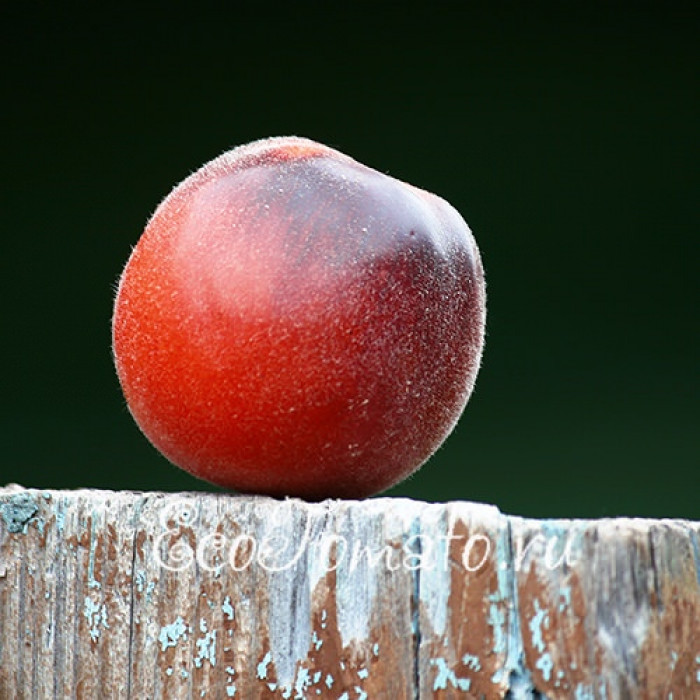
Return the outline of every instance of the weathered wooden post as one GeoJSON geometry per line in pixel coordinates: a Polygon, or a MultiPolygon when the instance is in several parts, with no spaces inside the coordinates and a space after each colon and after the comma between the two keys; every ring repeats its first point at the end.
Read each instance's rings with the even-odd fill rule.
{"type": "Polygon", "coordinates": [[[0,490],[0,695],[1,699],[94,698],[439,698],[685,698],[700,698],[700,523],[675,520],[529,520],[502,515],[495,507],[463,502],[431,504],[402,499],[308,502],[198,493],[175,494],[90,491],[40,491],[11,486],[0,490]]]}

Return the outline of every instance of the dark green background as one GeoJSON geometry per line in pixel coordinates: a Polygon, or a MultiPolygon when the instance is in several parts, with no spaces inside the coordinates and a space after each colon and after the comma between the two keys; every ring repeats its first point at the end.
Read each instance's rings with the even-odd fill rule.
{"type": "Polygon", "coordinates": [[[167,490],[209,488],[166,463],[142,437],[126,410],[110,360],[110,317],[114,284],[150,213],[175,183],[223,150],[266,135],[300,134],[325,142],[367,164],[444,196],[463,213],[480,243],[489,283],[488,339],[478,387],[454,435],[418,475],[389,493],[431,500],[467,499],[493,502],[506,512],[538,516],[642,515],[700,517],[698,411],[698,166],[697,25],[689,5],[481,4],[440,5],[327,3],[221,3],[225,12],[192,2],[187,10],[164,4],[158,10],[85,4],[26,2],[1,10],[3,93],[2,451],[0,481],[39,487],[96,487],[167,490]]]}

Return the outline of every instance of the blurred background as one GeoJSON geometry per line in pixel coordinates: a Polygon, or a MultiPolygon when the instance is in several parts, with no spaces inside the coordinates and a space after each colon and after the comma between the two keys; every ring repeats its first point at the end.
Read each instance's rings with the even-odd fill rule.
{"type": "Polygon", "coordinates": [[[441,195],[459,209],[478,238],[489,282],[488,339],[476,390],[454,434],[425,468],[388,494],[437,501],[463,499],[494,503],[505,512],[536,517],[661,516],[700,518],[700,441],[698,401],[698,123],[698,24],[691,4],[501,3],[226,3],[226,9],[209,9],[202,3],[156,7],[30,2],[5,4],[0,12],[3,91],[3,149],[2,400],[0,480],[35,487],[189,490],[213,488],[169,465],[142,436],[125,407],[110,355],[110,317],[115,283],[152,210],[178,181],[227,148],[266,136],[296,134],[322,141],[378,169],[441,195]]]}

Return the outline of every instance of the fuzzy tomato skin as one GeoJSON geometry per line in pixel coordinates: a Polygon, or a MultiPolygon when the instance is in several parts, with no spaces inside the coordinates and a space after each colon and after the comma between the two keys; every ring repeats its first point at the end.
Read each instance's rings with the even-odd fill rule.
{"type": "Polygon", "coordinates": [[[130,257],[120,281],[113,315],[113,351],[119,379],[130,411],[145,435],[170,461],[201,479],[239,491],[313,499],[366,497],[394,485],[418,469],[449,435],[470,396],[479,366],[484,337],[485,289],[481,260],[474,240],[463,218],[444,200],[362,165],[339,152],[305,139],[286,137],[258,141],[223,154],[183,181],[158,207],[130,257]]]}

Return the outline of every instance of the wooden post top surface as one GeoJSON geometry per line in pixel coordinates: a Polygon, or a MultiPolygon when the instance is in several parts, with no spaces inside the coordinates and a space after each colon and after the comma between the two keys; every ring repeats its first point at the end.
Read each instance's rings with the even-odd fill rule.
{"type": "Polygon", "coordinates": [[[504,515],[494,506],[465,502],[435,504],[395,498],[310,503],[230,494],[35,490],[12,485],[0,489],[0,698],[338,698],[572,698],[579,700],[626,698],[700,698],[700,522],[667,519],[536,520],[504,515]]]}

